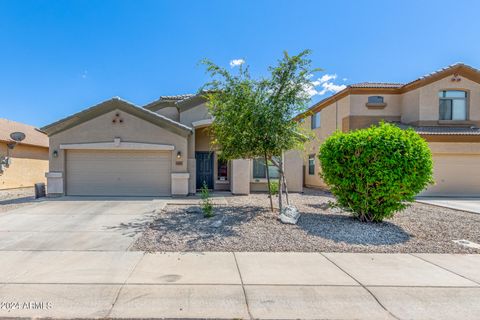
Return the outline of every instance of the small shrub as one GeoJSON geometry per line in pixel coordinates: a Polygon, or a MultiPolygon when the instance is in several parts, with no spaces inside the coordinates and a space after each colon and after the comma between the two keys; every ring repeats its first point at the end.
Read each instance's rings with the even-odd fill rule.
{"type": "Polygon", "coordinates": [[[203,212],[205,218],[210,218],[214,216],[213,209],[213,204],[210,197],[210,193],[207,185],[206,182],[204,182],[201,189],[201,200],[202,198],[201,208],[203,212]]]}
{"type": "Polygon", "coordinates": [[[271,180],[270,183],[270,191],[272,196],[274,196],[278,195],[279,188],[279,184],[277,180],[271,180]]]}
{"type": "Polygon", "coordinates": [[[386,218],[392,217],[394,213],[404,209],[409,203],[414,201],[414,197],[432,182],[432,158],[430,150],[425,140],[412,130],[403,130],[394,125],[382,123],[380,125],[347,133],[337,132],[331,136],[321,145],[319,157],[322,170],[321,176],[330,189],[337,201],[336,205],[351,212],[356,217],[362,221],[370,221],[379,222],[386,218]]]}

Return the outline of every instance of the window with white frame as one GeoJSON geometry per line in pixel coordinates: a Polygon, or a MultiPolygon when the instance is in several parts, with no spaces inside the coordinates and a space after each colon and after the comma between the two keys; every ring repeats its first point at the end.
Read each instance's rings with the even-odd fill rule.
{"type": "MultiPolygon", "coordinates": [[[[266,169],[265,162],[264,158],[257,158],[253,160],[253,178],[256,179],[265,179],[267,178],[266,173],[266,169]]],[[[269,177],[272,178],[279,178],[279,173],[278,169],[273,163],[269,162],[268,169],[269,177]]]]}
{"type": "Polygon", "coordinates": [[[320,128],[321,124],[321,119],[320,112],[317,112],[311,116],[311,129],[313,129],[320,128]]]}
{"type": "Polygon", "coordinates": [[[439,120],[467,120],[467,92],[458,90],[445,90],[439,92],[439,120]]]}

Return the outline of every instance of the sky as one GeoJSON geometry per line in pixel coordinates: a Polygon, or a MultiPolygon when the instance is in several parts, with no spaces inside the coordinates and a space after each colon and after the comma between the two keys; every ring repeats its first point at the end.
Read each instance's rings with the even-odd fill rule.
{"type": "Polygon", "coordinates": [[[480,1],[420,1],[324,1],[240,0],[198,1],[86,0],[82,1],[0,0],[0,117],[41,127],[112,97],[117,96],[141,106],[162,96],[196,92],[208,79],[199,61],[205,57],[232,70],[242,63],[248,63],[254,76],[266,75],[268,66],[276,63],[284,51],[294,54],[311,48],[313,65],[324,70],[312,77],[312,103],[328,96],[349,84],[367,81],[406,82],[456,62],[463,62],[475,67],[480,67],[480,1]]]}

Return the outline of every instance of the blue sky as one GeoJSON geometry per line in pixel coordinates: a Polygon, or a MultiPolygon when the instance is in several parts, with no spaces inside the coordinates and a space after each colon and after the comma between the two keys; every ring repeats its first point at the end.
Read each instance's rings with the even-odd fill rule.
{"type": "MultiPolygon", "coordinates": [[[[283,49],[293,54],[307,48],[313,50],[312,58],[315,66],[326,70],[317,76],[338,75],[335,79],[328,76],[323,78],[326,87],[335,90],[345,84],[367,81],[405,82],[455,62],[461,61],[480,68],[480,32],[480,1],[279,1],[246,0],[236,1],[119,1],[44,1],[40,0],[8,1],[0,0],[0,117],[35,125],[42,126],[114,96],[118,96],[142,106],[160,96],[195,92],[206,80],[204,70],[197,62],[203,58],[208,58],[227,67],[232,59],[244,59],[250,64],[253,74],[260,75],[281,56],[283,49]]],[[[314,101],[321,99],[333,92],[320,87],[314,101]]]]}

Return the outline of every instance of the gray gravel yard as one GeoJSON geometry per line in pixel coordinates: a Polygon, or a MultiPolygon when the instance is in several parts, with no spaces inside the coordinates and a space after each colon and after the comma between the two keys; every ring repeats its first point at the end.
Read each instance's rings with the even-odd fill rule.
{"type": "Polygon", "coordinates": [[[393,218],[382,223],[360,223],[341,210],[329,207],[328,203],[333,200],[330,194],[317,190],[308,190],[303,194],[290,194],[291,200],[299,209],[302,214],[297,226],[285,225],[278,221],[276,215],[270,212],[268,199],[265,194],[253,194],[249,196],[227,197],[228,205],[216,205],[216,217],[207,219],[199,212],[194,212],[197,207],[174,205],[169,205],[165,209],[136,242],[131,250],[158,251],[242,251],[355,252],[448,253],[480,253],[479,249],[468,248],[452,242],[452,240],[466,239],[480,244],[480,215],[416,203],[393,218]]]}
{"type": "Polygon", "coordinates": [[[0,190],[0,213],[23,206],[24,205],[31,203],[34,199],[35,192],[33,187],[28,187],[26,188],[18,188],[14,189],[0,190]]]}

